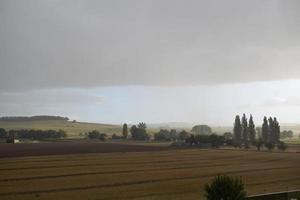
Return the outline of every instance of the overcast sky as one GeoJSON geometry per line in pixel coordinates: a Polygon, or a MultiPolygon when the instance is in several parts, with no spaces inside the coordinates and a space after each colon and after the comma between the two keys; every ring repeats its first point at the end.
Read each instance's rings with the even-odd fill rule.
{"type": "Polygon", "coordinates": [[[84,0],[79,1],[57,0],[0,0],[0,115],[25,115],[48,114],[68,116],[77,120],[114,123],[146,121],[148,123],[178,121],[226,125],[231,125],[235,114],[252,113],[259,122],[264,115],[274,115],[284,122],[300,122],[300,19],[300,1],[271,0],[267,1],[255,0],[203,1],[179,0],[116,0],[98,1],[84,0]]]}

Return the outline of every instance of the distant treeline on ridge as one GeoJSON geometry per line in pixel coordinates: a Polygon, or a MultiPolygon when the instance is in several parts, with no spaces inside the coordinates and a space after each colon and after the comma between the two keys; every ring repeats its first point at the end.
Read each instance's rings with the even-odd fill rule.
{"type": "Polygon", "coordinates": [[[47,120],[60,120],[67,121],[70,119],[67,117],[55,116],[41,115],[39,116],[28,116],[30,117],[24,116],[10,116],[0,117],[0,121],[30,121],[47,120]]]}

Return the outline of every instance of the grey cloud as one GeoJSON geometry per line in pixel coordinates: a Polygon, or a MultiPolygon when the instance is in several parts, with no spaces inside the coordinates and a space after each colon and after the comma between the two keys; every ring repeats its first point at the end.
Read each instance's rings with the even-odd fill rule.
{"type": "Polygon", "coordinates": [[[29,106],[34,106],[39,107],[48,106],[50,107],[58,105],[69,106],[88,104],[101,103],[105,99],[101,96],[92,94],[88,92],[85,92],[81,90],[68,90],[62,89],[64,90],[38,90],[26,92],[1,93],[0,94],[0,103],[2,106],[9,105],[13,105],[18,106],[16,105],[29,106]]]}
{"type": "Polygon", "coordinates": [[[223,1],[184,1],[174,0],[152,1],[148,0],[108,1],[67,1],[46,0],[42,1],[32,0],[25,1],[9,0],[1,0],[0,5],[0,91],[7,91],[46,88],[110,86],[117,85],[191,85],[262,81],[300,78],[300,37],[300,2],[279,0],[267,1],[253,0],[241,1],[237,0],[223,1]]]}

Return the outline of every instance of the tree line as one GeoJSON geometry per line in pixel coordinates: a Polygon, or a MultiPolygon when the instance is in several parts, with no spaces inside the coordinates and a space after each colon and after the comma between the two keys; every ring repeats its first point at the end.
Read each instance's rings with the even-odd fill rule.
{"type": "Polygon", "coordinates": [[[280,149],[286,149],[286,144],[280,140],[280,126],[278,121],[276,117],[268,117],[270,118],[264,117],[263,122],[261,130],[261,136],[256,133],[255,125],[251,114],[249,119],[249,121],[244,113],[241,120],[239,115],[236,116],[235,119],[233,131],[233,146],[241,148],[243,147],[247,149],[252,145],[257,147],[258,151],[263,145],[271,151],[276,145],[280,149]]]}
{"type": "Polygon", "coordinates": [[[7,142],[13,142],[14,139],[30,139],[37,140],[46,139],[50,139],[61,138],[66,137],[66,132],[62,130],[40,130],[28,129],[12,130],[6,131],[5,129],[1,128],[0,129],[0,138],[8,139],[7,140],[7,142]]]}
{"type": "Polygon", "coordinates": [[[29,121],[46,120],[60,120],[67,121],[70,119],[67,117],[55,116],[41,115],[39,116],[33,116],[29,117],[23,116],[8,116],[0,117],[0,121],[29,121]]]}

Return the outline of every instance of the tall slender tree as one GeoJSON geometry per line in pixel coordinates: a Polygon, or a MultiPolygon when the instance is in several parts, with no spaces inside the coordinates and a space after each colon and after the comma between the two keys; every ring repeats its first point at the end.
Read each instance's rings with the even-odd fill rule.
{"type": "Polygon", "coordinates": [[[234,142],[239,146],[241,146],[241,140],[242,132],[242,128],[240,119],[239,115],[236,115],[235,119],[233,132],[234,134],[234,142]]]}
{"type": "Polygon", "coordinates": [[[268,142],[269,134],[269,127],[267,117],[265,116],[263,120],[262,129],[262,139],[264,143],[267,143],[268,142]]]}
{"type": "Polygon", "coordinates": [[[123,124],[122,134],[125,140],[127,138],[128,134],[128,127],[126,123],[123,124]]]}
{"type": "Polygon", "coordinates": [[[248,140],[249,142],[248,129],[248,122],[245,114],[243,114],[242,121],[242,136],[243,142],[245,146],[245,148],[248,148],[249,144],[248,146],[249,143],[248,140]]]}
{"type": "Polygon", "coordinates": [[[274,128],[273,126],[274,135],[273,133],[274,137],[274,140],[276,144],[279,144],[280,140],[280,127],[279,122],[278,122],[276,117],[275,116],[273,121],[274,125],[274,128]]]}
{"type": "Polygon", "coordinates": [[[268,143],[272,143],[273,144],[275,143],[274,130],[274,122],[272,117],[269,117],[268,122],[269,122],[268,137],[268,143]]]}
{"type": "Polygon", "coordinates": [[[249,122],[249,139],[251,144],[253,145],[255,143],[256,135],[255,124],[254,124],[252,115],[250,115],[249,122]]]}

